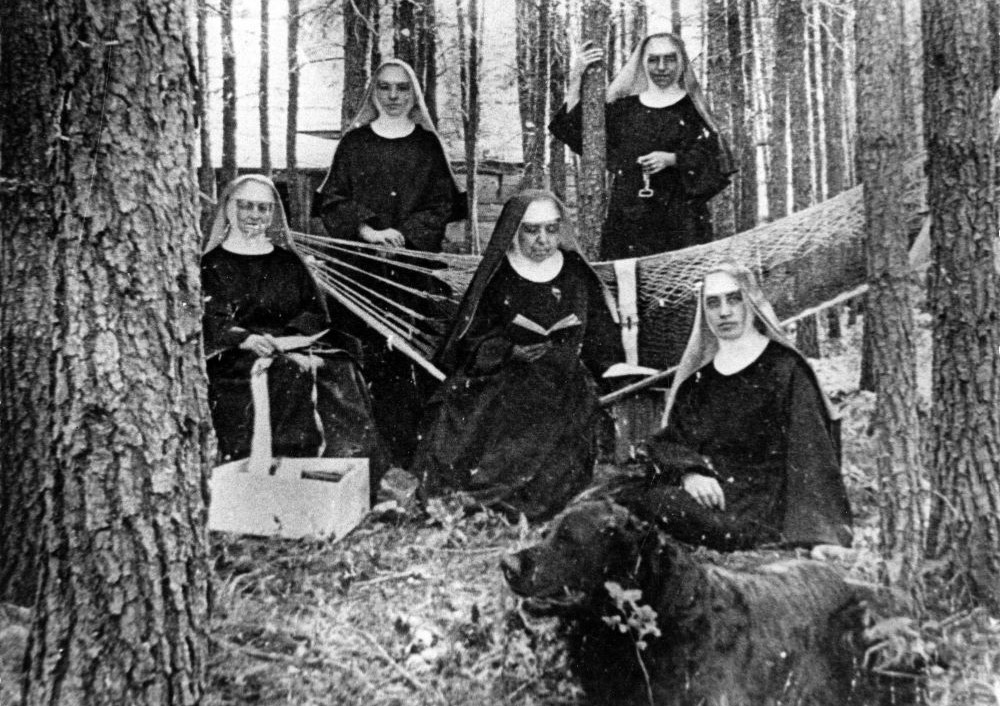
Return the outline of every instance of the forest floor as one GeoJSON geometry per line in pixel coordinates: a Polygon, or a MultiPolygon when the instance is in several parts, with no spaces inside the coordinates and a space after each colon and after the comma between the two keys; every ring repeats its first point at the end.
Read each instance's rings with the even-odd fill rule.
{"type": "MultiPolygon", "coordinates": [[[[454,504],[434,502],[428,516],[372,515],[341,543],[263,540],[213,535],[215,589],[207,705],[353,705],[378,706],[426,704],[578,704],[583,697],[570,671],[553,622],[527,617],[505,584],[497,564],[504,554],[536,542],[544,528],[512,524],[491,512],[467,516],[454,504]]],[[[926,616],[918,620],[901,610],[872,617],[871,637],[882,642],[879,659],[888,671],[910,672],[915,660],[933,665],[923,672],[927,703],[935,706],[1000,705],[1000,620],[979,610],[955,611],[944,592],[930,601],[926,616]]],[[[857,520],[856,547],[843,564],[852,577],[873,581],[879,566],[873,548],[877,529],[874,471],[866,432],[874,402],[871,394],[857,391],[861,327],[846,327],[843,339],[823,342],[824,358],[815,362],[825,388],[843,408],[844,470],[857,520]]],[[[28,612],[0,613],[0,648],[5,634],[18,638],[0,650],[0,704],[16,704],[13,674],[28,612]]],[[[921,329],[920,364],[923,405],[929,393],[929,336],[925,322],[921,329]]]]}
{"type": "MultiPolygon", "coordinates": [[[[528,618],[505,584],[497,564],[504,554],[536,542],[544,528],[513,525],[490,513],[467,516],[457,507],[442,501],[431,506],[428,518],[370,518],[339,544],[261,541],[215,537],[217,589],[209,704],[364,704],[374,706],[401,704],[580,704],[582,695],[570,672],[553,622],[528,618]]],[[[933,664],[924,672],[928,705],[1000,704],[1000,621],[980,611],[954,612],[945,596],[937,598],[922,621],[900,613],[872,617],[871,636],[884,642],[879,658],[888,671],[910,672],[915,659],[933,664]]],[[[857,390],[861,326],[850,326],[841,340],[823,341],[824,357],[816,363],[825,388],[843,406],[844,469],[857,519],[857,551],[851,553],[846,568],[854,577],[873,581],[879,566],[873,548],[877,530],[874,475],[867,431],[874,396],[857,390]]],[[[929,396],[930,339],[925,320],[920,329],[920,387],[924,407],[929,396]]]]}

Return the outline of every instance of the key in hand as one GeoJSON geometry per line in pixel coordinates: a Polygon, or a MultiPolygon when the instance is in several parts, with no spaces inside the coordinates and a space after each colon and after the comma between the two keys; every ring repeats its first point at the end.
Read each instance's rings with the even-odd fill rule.
{"type": "Polygon", "coordinates": [[[654,195],[654,191],[650,185],[650,175],[645,173],[644,172],[643,177],[644,186],[639,190],[637,194],[639,198],[649,198],[654,195]]]}

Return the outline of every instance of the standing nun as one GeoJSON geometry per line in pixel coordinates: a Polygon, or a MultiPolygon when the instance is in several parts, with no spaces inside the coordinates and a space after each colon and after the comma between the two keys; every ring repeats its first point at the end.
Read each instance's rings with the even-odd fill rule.
{"type": "Polygon", "coordinates": [[[385,62],[377,69],[367,89],[360,109],[338,145],[329,171],[314,207],[332,237],[387,246],[433,252],[440,252],[447,222],[461,218],[463,201],[439,136],[431,119],[413,69],[404,61],[393,59],[385,62]]]}
{"type": "MultiPolygon", "coordinates": [[[[646,36],[608,87],[606,97],[606,139],[607,167],[612,175],[611,195],[602,231],[600,256],[602,260],[633,258],[709,242],[713,236],[707,201],[727,186],[732,169],[729,151],[705,102],[682,41],[673,34],[662,33],[646,36]]],[[[550,132],[577,153],[582,153],[582,112],[579,104],[583,74],[587,66],[602,59],[602,50],[587,44],[572,66],[566,102],[549,125],[550,132]]]]}
{"type": "MultiPolygon", "coordinates": [[[[460,193],[412,68],[405,62],[395,59],[384,62],[374,73],[359,110],[335,152],[331,167],[313,205],[331,237],[363,242],[388,248],[440,252],[448,221],[464,218],[464,194],[460,193]]],[[[432,381],[400,352],[387,348],[381,335],[356,324],[352,330],[365,342],[365,374],[370,382],[376,418],[383,435],[389,442],[396,465],[407,466],[415,447],[419,414],[432,381]]],[[[420,293],[450,294],[439,281],[422,272],[394,265],[395,254],[383,253],[383,262],[372,258],[369,250],[357,256],[339,251],[338,258],[348,266],[348,272],[360,285],[424,315],[438,314],[420,293]]]]}

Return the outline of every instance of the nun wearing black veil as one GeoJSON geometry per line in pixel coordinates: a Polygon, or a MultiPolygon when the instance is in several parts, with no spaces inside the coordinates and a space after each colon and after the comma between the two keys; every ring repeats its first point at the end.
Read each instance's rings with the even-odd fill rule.
{"type": "Polygon", "coordinates": [[[373,490],[386,466],[386,455],[375,429],[367,387],[351,355],[331,339],[331,322],[317,284],[291,242],[282,204],[273,183],[261,175],[244,175],[231,182],[222,193],[202,259],[201,270],[205,306],[203,324],[209,382],[209,403],[222,462],[250,456],[254,410],[251,391],[251,371],[266,369],[272,448],[275,456],[369,457],[373,490]]]}
{"type": "Polygon", "coordinates": [[[599,412],[595,378],[623,356],[619,331],[609,295],[567,231],[562,204],[549,191],[525,191],[506,202],[482,260],[460,306],[458,318],[435,361],[450,374],[431,401],[426,428],[410,471],[421,480],[426,495],[453,489],[466,491],[476,502],[515,516],[521,513],[533,520],[551,517],[591,480],[595,457],[595,433],[599,412]]]}

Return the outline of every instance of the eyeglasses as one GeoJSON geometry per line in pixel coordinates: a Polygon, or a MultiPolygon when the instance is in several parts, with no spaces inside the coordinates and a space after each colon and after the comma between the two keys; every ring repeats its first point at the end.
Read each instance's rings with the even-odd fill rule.
{"type": "Polygon", "coordinates": [[[529,235],[536,235],[544,231],[546,234],[553,235],[561,233],[561,219],[556,220],[543,222],[522,222],[520,228],[523,232],[529,235]]]}
{"type": "Polygon", "coordinates": [[[269,214],[273,212],[275,204],[272,202],[266,202],[237,199],[236,202],[237,208],[242,211],[255,211],[262,214],[269,214]]]}

